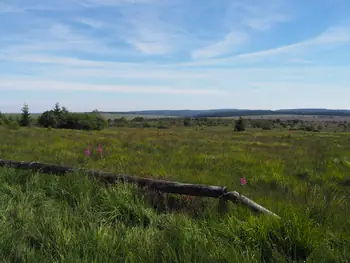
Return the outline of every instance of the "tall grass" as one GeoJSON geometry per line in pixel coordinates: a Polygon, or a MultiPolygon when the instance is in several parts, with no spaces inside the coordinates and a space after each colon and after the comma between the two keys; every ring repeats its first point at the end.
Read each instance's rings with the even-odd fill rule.
{"type": "Polygon", "coordinates": [[[39,161],[129,173],[142,176],[164,177],[181,181],[224,185],[243,193],[281,216],[283,220],[277,220],[264,216],[256,216],[243,207],[231,205],[227,215],[219,214],[217,200],[196,198],[188,200],[178,196],[171,196],[171,211],[156,209],[148,194],[130,185],[118,185],[109,187],[88,179],[82,174],[75,174],[64,177],[32,174],[28,172],[9,169],[0,169],[0,255],[3,262],[265,262],[349,262],[350,256],[349,184],[350,143],[348,134],[331,134],[277,133],[273,132],[233,134],[231,130],[222,129],[183,129],[166,131],[148,130],[111,130],[103,132],[51,131],[40,129],[0,130],[0,158],[33,161],[39,161]],[[94,147],[101,143],[104,150],[104,158],[94,155],[87,163],[83,153],[88,144],[94,147]],[[247,176],[247,184],[244,188],[238,184],[241,175],[247,176]]]}

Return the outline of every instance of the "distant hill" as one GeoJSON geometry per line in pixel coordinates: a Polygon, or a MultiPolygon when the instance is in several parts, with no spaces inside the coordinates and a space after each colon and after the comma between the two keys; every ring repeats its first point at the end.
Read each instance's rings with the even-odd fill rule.
{"type": "Polygon", "coordinates": [[[135,115],[139,115],[158,116],[181,117],[192,117],[203,114],[214,114],[227,111],[238,111],[240,110],[230,109],[215,109],[211,110],[148,110],[138,111],[118,112],[99,112],[102,113],[106,114],[135,115]]]}
{"type": "Polygon", "coordinates": [[[350,110],[346,110],[316,109],[292,109],[270,110],[260,110],[238,109],[212,109],[210,110],[148,110],[140,111],[118,112],[100,112],[108,114],[133,115],[163,116],[176,117],[228,117],[245,116],[268,115],[300,115],[339,116],[350,116],[350,110]]]}

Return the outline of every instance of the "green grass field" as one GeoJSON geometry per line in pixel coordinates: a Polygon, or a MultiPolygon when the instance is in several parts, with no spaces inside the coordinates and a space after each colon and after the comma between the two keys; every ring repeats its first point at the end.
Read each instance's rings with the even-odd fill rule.
{"type": "Polygon", "coordinates": [[[26,171],[0,169],[0,221],[0,254],[3,262],[232,262],[350,262],[350,210],[348,205],[350,181],[350,133],[325,133],[279,132],[271,131],[234,133],[230,127],[203,128],[175,128],[167,130],[127,128],[111,129],[99,132],[73,131],[35,128],[14,130],[0,127],[0,158],[5,159],[44,162],[187,182],[227,186],[231,190],[240,192],[282,217],[278,220],[264,216],[257,216],[245,208],[230,204],[229,213],[220,216],[217,209],[218,200],[172,196],[172,208],[168,213],[155,209],[148,193],[144,193],[131,186],[121,185],[106,187],[98,182],[89,180],[82,174],[60,177],[32,174],[26,171]],[[84,150],[89,145],[94,149],[89,160],[84,155],[84,150]],[[243,175],[247,178],[247,186],[240,186],[240,179],[243,175]],[[104,149],[102,157],[96,152],[98,144],[104,149]]]}

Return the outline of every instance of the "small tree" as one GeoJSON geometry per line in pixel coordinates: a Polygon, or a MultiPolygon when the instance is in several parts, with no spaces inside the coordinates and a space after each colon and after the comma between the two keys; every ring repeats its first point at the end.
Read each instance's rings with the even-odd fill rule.
{"type": "Polygon", "coordinates": [[[245,131],[245,122],[242,118],[241,116],[235,123],[234,131],[241,132],[241,131],[245,131]]]}
{"type": "Polygon", "coordinates": [[[7,123],[6,122],[6,116],[1,113],[1,110],[0,113],[0,125],[7,123]]]}
{"type": "Polygon", "coordinates": [[[24,104],[24,105],[22,109],[22,113],[20,119],[20,125],[23,126],[30,126],[31,122],[31,117],[29,112],[29,108],[27,104],[24,104]]]}
{"type": "Polygon", "coordinates": [[[53,111],[56,117],[59,117],[61,113],[61,109],[59,103],[56,103],[53,109],[53,111]]]}
{"type": "Polygon", "coordinates": [[[191,126],[191,119],[189,118],[185,118],[183,124],[184,122],[184,126],[187,127],[191,126]]]}

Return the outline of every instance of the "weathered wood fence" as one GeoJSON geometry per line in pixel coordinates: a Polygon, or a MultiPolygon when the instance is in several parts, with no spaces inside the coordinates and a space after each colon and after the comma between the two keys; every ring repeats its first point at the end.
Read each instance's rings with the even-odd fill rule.
{"type": "Polygon", "coordinates": [[[236,191],[229,191],[226,187],[195,184],[190,184],[171,181],[151,179],[121,174],[117,174],[106,172],[76,168],[65,166],[61,166],[36,162],[29,162],[6,160],[0,159],[0,167],[7,167],[19,169],[28,169],[40,173],[49,174],[64,175],[68,173],[84,173],[91,177],[99,179],[107,182],[113,184],[118,181],[135,184],[142,187],[147,187],[150,189],[163,192],[183,195],[207,197],[218,198],[231,201],[235,203],[240,203],[257,212],[280,218],[277,215],[236,191]]]}

